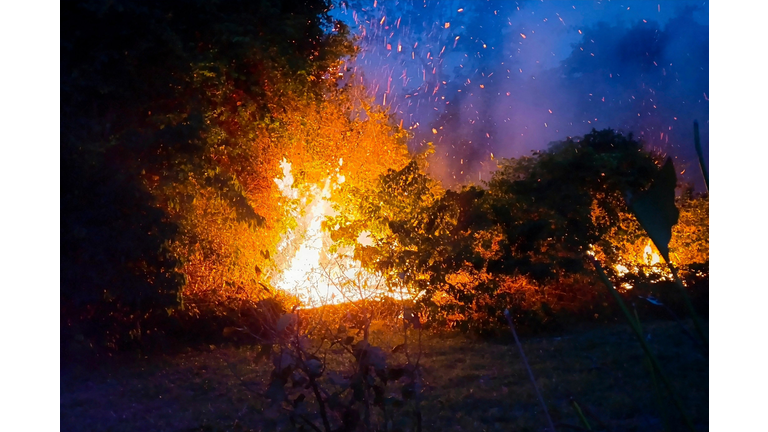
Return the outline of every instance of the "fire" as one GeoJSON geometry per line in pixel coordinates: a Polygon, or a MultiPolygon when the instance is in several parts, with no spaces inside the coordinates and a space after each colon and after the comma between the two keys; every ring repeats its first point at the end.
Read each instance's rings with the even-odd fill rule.
{"type": "MultiPolygon", "coordinates": [[[[325,180],[322,186],[313,185],[303,190],[294,188],[290,162],[282,160],[283,177],[274,179],[283,196],[298,204],[291,213],[298,225],[286,234],[278,247],[277,270],[273,275],[271,281],[274,286],[296,296],[305,307],[317,307],[323,305],[343,303],[368,298],[388,290],[383,277],[369,272],[362,268],[360,263],[353,258],[354,248],[340,248],[335,252],[329,251],[332,243],[329,233],[323,230],[323,223],[326,217],[336,215],[330,202],[331,194],[346,180],[337,167],[336,173],[325,180]]],[[[365,232],[358,239],[359,243],[369,245],[371,240],[365,232]]],[[[343,160],[339,159],[339,167],[343,165],[343,160]]]]}
{"type": "MultiPolygon", "coordinates": [[[[632,259],[629,261],[635,261],[635,265],[633,265],[631,269],[623,264],[616,264],[614,268],[620,278],[631,272],[637,274],[640,270],[640,266],[645,266],[645,273],[656,275],[666,280],[672,280],[673,276],[671,273],[661,261],[660,256],[654,251],[650,239],[643,250],[642,261],[638,262],[632,259]]],[[[632,284],[624,282],[621,287],[628,290],[633,288],[632,284]]]]}
{"type": "Polygon", "coordinates": [[[653,252],[650,241],[649,241],[644,250],[644,260],[646,264],[654,266],[660,263],[660,259],[659,255],[653,252]]]}

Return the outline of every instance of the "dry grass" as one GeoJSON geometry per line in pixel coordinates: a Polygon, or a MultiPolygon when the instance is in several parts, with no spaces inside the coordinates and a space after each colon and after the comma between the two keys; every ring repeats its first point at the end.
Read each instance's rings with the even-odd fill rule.
{"type": "MultiPolygon", "coordinates": [[[[65,431],[85,430],[102,431],[182,431],[273,430],[274,425],[261,415],[264,401],[257,393],[265,388],[269,370],[266,364],[254,368],[255,349],[216,348],[163,357],[116,359],[94,367],[81,367],[63,371],[61,379],[61,429],[65,431]]],[[[605,327],[575,330],[556,336],[522,339],[523,345],[551,414],[560,431],[579,430],[580,422],[569,401],[572,396],[587,411],[593,430],[630,431],[658,431],[664,428],[650,376],[644,364],[643,353],[626,324],[605,327]]],[[[546,422],[516,347],[510,340],[477,340],[461,335],[433,335],[424,338],[425,390],[423,408],[425,431],[475,431],[544,430],[546,422]]],[[[674,323],[660,322],[646,326],[650,343],[678,389],[683,403],[700,430],[708,430],[708,364],[674,323]]],[[[665,398],[664,407],[669,411],[671,431],[682,427],[670,403],[665,398]]]]}

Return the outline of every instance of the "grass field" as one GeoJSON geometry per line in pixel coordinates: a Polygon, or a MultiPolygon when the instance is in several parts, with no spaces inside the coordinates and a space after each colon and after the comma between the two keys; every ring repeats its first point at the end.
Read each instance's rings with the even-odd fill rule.
{"type": "MultiPolygon", "coordinates": [[[[269,372],[268,363],[254,366],[255,348],[210,347],[169,356],[124,356],[94,365],[69,367],[61,374],[61,431],[274,431],[274,423],[265,417],[261,408],[265,402],[259,394],[265,387],[269,372]]],[[[610,326],[582,328],[559,334],[521,340],[553,420],[558,431],[585,430],[570,400],[574,398],[583,410],[593,430],[628,431],[659,431],[664,429],[663,412],[669,416],[669,430],[683,430],[682,425],[667,395],[660,404],[641,349],[627,325],[618,323],[610,326]]],[[[425,431],[543,431],[547,423],[513,339],[477,339],[457,334],[425,336],[423,344],[424,388],[422,409],[425,431]]],[[[646,323],[645,330],[649,342],[675,386],[689,415],[699,430],[708,430],[708,361],[673,322],[646,323]]]]}

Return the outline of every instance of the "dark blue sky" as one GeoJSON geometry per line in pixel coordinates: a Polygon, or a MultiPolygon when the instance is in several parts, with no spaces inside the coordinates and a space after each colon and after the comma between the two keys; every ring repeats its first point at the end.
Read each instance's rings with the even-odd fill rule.
{"type": "Polygon", "coordinates": [[[378,103],[384,104],[415,134],[410,146],[415,150],[432,141],[437,149],[431,165],[432,173],[449,185],[486,180],[495,158],[523,156],[554,141],[608,127],[641,136],[649,146],[674,156],[681,179],[703,185],[693,149],[693,119],[701,124],[703,147],[708,151],[709,95],[709,4],[702,1],[571,1],[549,0],[511,1],[453,0],[347,0],[332,15],[347,22],[360,39],[361,53],[350,67],[366,84],[378,103]]]}

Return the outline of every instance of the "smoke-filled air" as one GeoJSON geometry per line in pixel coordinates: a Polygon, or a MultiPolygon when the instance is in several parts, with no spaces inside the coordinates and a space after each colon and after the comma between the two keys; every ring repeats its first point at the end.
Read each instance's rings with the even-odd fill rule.
{"type": "Polygon", "coordinates": [[[565,0],[168,0],[84,0],[61,3],[60,68],[61,111],[60,430],[307,431],[317,432],[432,431],[708,431],[709,425],[709,4],[701,1],[565,0]]]}

